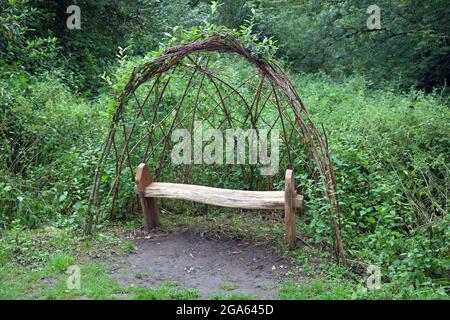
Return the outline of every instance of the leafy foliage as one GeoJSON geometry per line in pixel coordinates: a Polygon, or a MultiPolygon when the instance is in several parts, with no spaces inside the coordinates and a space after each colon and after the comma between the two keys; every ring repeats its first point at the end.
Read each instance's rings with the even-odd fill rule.
{"type": "Polygon", "coordinates": [[[414,85],[429,91],[436,86],[444,86],[449,83],[450,61],[450,24],[450,10],[446,1],[441,0],[422,2],[412,1],[377,1],[376,5],[380,8],[381,29],[367,29],[367,21],[370,15],[367,11],[372,2],[359,0],[345,1],[303,1],[287,0],[283,1],[261,0],[252,2],[258,13],[261,30],[266,34],[274,36],[281,45],[281,53],[287,56],[297,70],[309,72],[323,71],[336,76],[352,74],[356,72],[364,74],[375,83],[383,83],[387,80],[396,81],[403,89],[414,85]]]}
{"type": "MultiPolygon", "coordinates": [[[[204,1],[76,1],[82,9],[82,30],[71,31],[65,28],[66,8],[72,1],[10,0],[0,2],[0,228],[0,277],[16,291],[30,290],[27,280],[37,281],[42,274],[32,274],[3,267],[15,255],[25,265],[37,261],[48,264],[46,272],[59,273],[75,258],[61,251],[54,255],[33,250],[33,238],[22,236],[24,229],[50,224],[63,230],[72,229],[78,231],[84,222],[87,200],[96,164],[110,118],[117,106],[114,98],[124,87],[134,66],[158,56],[169,46],[202,38],[214,33],[226,31],[238,36],[257,55],[282,57],[291,69],[297,88],[316,121],[323,128],[335,166],[341,211],[340,222],[349,259],[356,265],[375,264],[382,268],[384,292],[371,295],[361,285],[357,289],[339,281],[316,281],[300,290],[296,284],[286,284],[280,295],[284,298],[416,298],[429,291],[431,297],[444,296],[449,284],[449,251],[450,223],[448,213],[449,170],[448,92],[446,86],[449,69],[449,10],[445,1],[382,1],[378,3],[382,11],[382,30],[369,32],[366,28],[368,2],[360,1],[227,1],[223,3],[204,1]],[[15,275],[25,280],[14,285],[15,275]]],[[[304,170],[296,170],[300,192],[306,196],[309,211],[299,230],[316,247],[329,247],[332,241],[325,201],[317,196],[321,192],[306,169],[309,163],[300,141],[294,139],[292,143],[303,158],[296,159],[296,167],[306,166],[304,170]]],[[[237,172],[218,166],[193,168],[196,183],[211,185],[223,180],[226,187],[248,188],[249,184],[237,172]]],[[[114,211],[103,216],[102,223],[112,220],[123,221],[137,213],[136,198],[130,193],[133,183],[129,178],[124,185],[114,211]]],[[[110,279],[100,276],[103,266],[89,263],[84,269],[99,289],[91,288],[85,293],[92,297],[111,297],[110,279]]],[[[196,293],[169,285],[155,290],[128,290],[143,299],[196,297],[196,293]]],[[[237,60],[212,59],[212,67],[236,78],[251,76],[251,67],[237,60]]],[[[168,113],[183,92],[187,79],[178,71],[172,75],[181,80],[161,104],[161,114],[168,113]]],[[[110,161],[101,179],[111,186],[116,168],[110,161]]],[[[188,208],[168,202],[166,207],[177,213],[197,213],[196,207],[188,208]]],[[[61,286],[47,291],[47,298],[69,298],[61,286]]],[[[64,237],[54,240],[54,248],[61,249],[70,241],[64,237]]],[[[209,83],[202,99],[208,105],[208,95],[216,89],[209,83]]],[[[242,111],[238,100],[230,100],[235,113],[242,111]]],[[[266,233],[283,234],[277,224],[266,233]]],[[[245,95],[250,96],[255,92],[249,87],[242,86],[245,95]]],[[[132,251],[132,243],[124,243],[124,250],[132,251]]],[[[265,187],[266,181],[257,180],[254,185],[265,187]]],[[[210,120],[218,124],[222,119],[217,115],[210,120]]],[[[129,169],[123,171],[128,178],[134,173],[129,169]]],[[[194,104],[195,96],[187,96],[187,101],[194,104]]],[[[342,279],[340,275],[332,273],[330,277],[342,279]]],[[[146,124],[139,123],[139,130],[144,130],[146,124]]],[[[241,222],[238,215],[232,222],[241,222]]],[[[136,93],[142,99],[144,91],[136,93]]],[[[167,180],[174,177],[166,173],[167,180]]]]}
{"type": "MultiPolygon", "coordinates": [[[[72,93],[55,77],[49,76],[30,79],[22,72],[16,74],[15,78],[1,80],[0,104],[3,111],[0,117],[1,129],[0,134],[2,141],[0,148],[2,155],[0,165],[2,176],[0,183],[0,223],[4,225],[16,221],[28,226],[34,226],[67,213],[73,225],[80,222],[80,215],[86,195],[85,186],[89,183],[96,157],[96,153],[101,143],[98,138],[102,136],[102,114],[95,104],[85,100],[72,93]]],[[[61,219],[59,223],[65,223],[61,219]]]]}
{"type": "MultiPolygon", "coordinates": [[[[449,133],[446,128],[448,98],[437,95],[425,95],[421,92],[413,91],[401,94],[395,94],[393,90],[370,90],[370,82],[361,77],[350,78],[340,85],[326,77],[314,78],[302,76],[297,81],[307,105],[313,106],[312,112],[319,123],[324,125],[336,172],[341,209],[341,220],[347,251],[367,263],[383,266],[391,279],[406,279],[417,285],[421,283],[429,284],[434,279],[445,285],[449,266],[445,258],[449,253],[446,244],[449,240],[448,207],[449,171],[448,166],[449,133]]],[[[304,187],[310,195],[308,204],[312,217],[307,227],[318,242],[327,239],[326,232],[325,209],[318,206],[318,199],[314,198],[315,190],[306,182],[304,187]]],[[[305,181],[304,177],[299,176],[297,181],[305,181]]]]}

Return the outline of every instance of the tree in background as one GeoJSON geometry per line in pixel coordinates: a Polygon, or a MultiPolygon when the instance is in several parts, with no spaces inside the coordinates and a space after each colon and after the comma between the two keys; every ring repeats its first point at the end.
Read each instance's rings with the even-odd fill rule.
{"type": "Polygon", "coordinates": [[[282,1],[264,0],[252,1],[258,13],[260,31],[273,36],[281,43],[281,54],[286,55],[296,69],[307,72],[323,71],[333,75],[363,73],[375,83],[387,80],[399,81],[400,87],[407,88],[414,85],[429,91],[434,87],[447,84],[450,76],[450,8],[446,0],[420,1],[409,0],[399,1],[380,0],[375,3],[381,9],[381,30],[368,30],[366,22],[370,15],[366,10],[373,2],[357,0],[343,1],[337,0],[305,1],[289,0],[282,1]]]}
{"type": "Polygon", "coordinates": [[[0,1],[0,69],[5,77],[11,70],[18,69],[27,71],[31,73],[40,71],[51,67],[58,52],[58,42],[55,37],[34,35],[35,27],[38,23],[38,10],[30,6],[28,0],[11,0],[7,1],[0,1]]]}
{"type": "Polygon", "coordinates": [[[159,48],[160,43],[170,29],[178,25],[189,26],[201,23],[204,18],[201,5],[195,5],[185,0],[162,1],[142,0],[127,1],[123,0],[101,0],[97,1],[83,0],[9,0],[0,2],[0,59],[8,64],[22,65],[32,74],[40,71],[38,65],[51,70],[50,62],[57,64],[61,69],[63,76],[71,79],[71,85],[80,91],[89,91],[94,94],[100,86],[100,75],[114,60],[119,47],[128,47],[133,54],[142,54],[159,48]],[[66,12],[68,7],[74,4],[79,6],[81,11],[81,26],[80,30],[67,28],[67,20],[71,14],[66,12]]]}
{"type": "Polygon", "coordinates": [[[37,67],[55,61],[54,55],[61,46],[61,54],[65,63],[63,67],[81,91],[89,90],[94,93],[100,85],[100,75],[114,59],[119,46],[129,48],[128,52],[139,55],[158,49],[162,41],[178,26],[188,27],[202,25],[210,18],[210,5],[218,9],[213,22],[236,29],[253,15],[262,36],[273,36],[280,46],[279,55],[291,63],[294,69],[305,72],[324,72],[333,76],[349,75],[355,73],[365,74],[374,84],[381,86],[384,81],[396,81],[402,90],[415,86],[429,91],[448,82],[450,71],[450,9],[445,0],[420,1],[408,0],[400,1],[380,0],[375,3],[381,10],[381,29],[371,30],[367,29],[368,9],[372,2],[357,0],[342,1],[338,0],[255,0],[251,1],[237,0],[220,1],[198,0],[133,0],[101,0],[97,1],[81,0],[9,0],[0,2],[1,13],[0,56],[8,61],[20,61],[28,70],[36,71],[37,67]],[[82,26],[80,30],[71,30],[66,27],[67,9],[73,3],[81,8],[82,26]],[[30,50],[34,55],[27,55],[30,50]]]}

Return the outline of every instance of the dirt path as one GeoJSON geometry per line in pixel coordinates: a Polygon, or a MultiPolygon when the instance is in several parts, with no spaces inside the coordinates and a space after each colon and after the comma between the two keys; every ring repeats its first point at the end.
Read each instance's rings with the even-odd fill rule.
{"type": "Polygon", "coordinates": [[[271,249],[241,241],[231,240],[209,240],[197,235],[186,232],[179,234],[166,236],[154,239],[141,239],[135,241],[137,249],[136,253],[127,256],[120,261],[118,270],[114,272],[114,276],[119,283],[124,286],[157,287],[168,281],[176,281],[184,288],[197,288],[202,298],[208,298],[214,294],[240,294],[253,295],[266,299],[276,298],[280,281],[297,268],[292,261],[278,256],[271,249]]]}

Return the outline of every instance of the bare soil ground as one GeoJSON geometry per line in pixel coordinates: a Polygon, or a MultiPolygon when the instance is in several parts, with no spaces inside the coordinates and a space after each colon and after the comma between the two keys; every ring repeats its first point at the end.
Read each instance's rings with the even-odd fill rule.
{"type": "Polygon", "coordinates": [[[123,257],[115,263],[114,277],[122,286],[157,287],[169,281],[176,281],[182,288],[194,288],[199,291],[201,298],[208,298],[215,294],[225,295],[236,294],[250,295],[265,299],[271,299],[276,298],[279,285],[285,279],[291,278],[295,275],[296,281],[300,280],[296,271],[297,267],[291,258],[281,257],[267,246],[252,244],[244,240],[220,240],[208,239],[188,231],[182,233],[167,235],[152,235],[136,240],[136,253],[123,257]]]}

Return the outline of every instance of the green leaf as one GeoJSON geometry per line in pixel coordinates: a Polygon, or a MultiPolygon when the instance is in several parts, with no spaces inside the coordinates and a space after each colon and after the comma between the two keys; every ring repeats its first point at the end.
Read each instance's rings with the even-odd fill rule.
{"type": "Polygon", "coordinates": [[[67,197],[68,192],[67,191],[65,192],[64,193],[60,195],[59,200],[61,202],[63,202],[67,197]]]}

